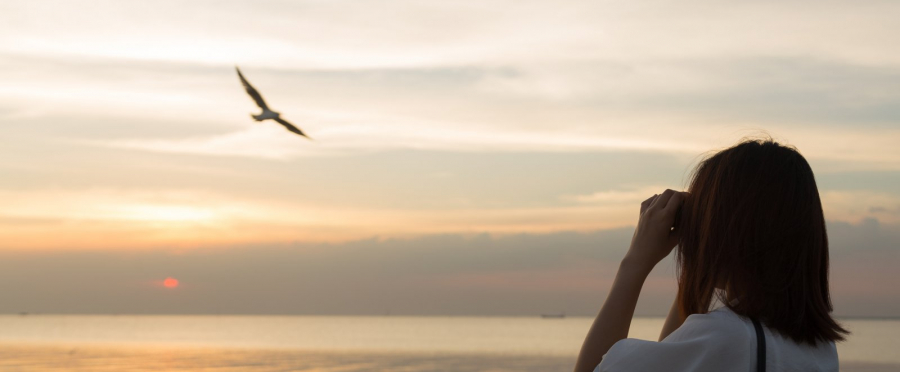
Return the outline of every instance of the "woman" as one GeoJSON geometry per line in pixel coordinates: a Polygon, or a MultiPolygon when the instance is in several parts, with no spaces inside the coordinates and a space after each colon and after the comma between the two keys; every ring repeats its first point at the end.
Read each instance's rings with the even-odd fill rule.
{"type": "Polygon", "coordinates": [[[621,264],[611,290],[584,342],[575,368],[576,372],[604,371],[838,371],[838,360],[834,342],[843,340],[847,332],[829,315],[832,309],[828,284],[828,246],[823,211],[812,171],[805,159],[795,150],[770,140],[749,140],[722,151],[700,163],[694,172],[688,192],[666,191],[641,203],[640,217],[629,249],[621,264]],[[679,275],[677,296],[663,327],[659,343],[626,338],[642,284],[653,267],[668,255],[677,244],[676,256],[679,275]],[[762,325],[758,338],[754,321],[762,325]],[[710,311],[716,301],[722,306],[710,311]]]}

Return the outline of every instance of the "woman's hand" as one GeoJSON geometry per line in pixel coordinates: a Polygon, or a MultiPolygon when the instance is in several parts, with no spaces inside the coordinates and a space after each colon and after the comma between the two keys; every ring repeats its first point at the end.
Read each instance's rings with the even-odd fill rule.
{"type": "Polygon", "coordinates": [[[661,194],[650,197],[641,204],[640,217],[629,249],[623,261],[623,265],[627,264],[649,272],[658,263],[669,254],[678,242],[680,231],[673,229],[676,216],[688,193],[667,189],[661,194]]]}

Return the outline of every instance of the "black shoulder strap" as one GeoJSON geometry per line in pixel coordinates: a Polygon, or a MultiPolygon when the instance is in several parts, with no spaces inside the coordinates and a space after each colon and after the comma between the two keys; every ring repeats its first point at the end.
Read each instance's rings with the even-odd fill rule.
{"type": "Polygon", "coordinates": [[[763,331],[762,327],[759,321],[755,319],[752,319],[756,333],[757,343],[757,372],[765,372],[766,356],[765,335],[763,331]]]}

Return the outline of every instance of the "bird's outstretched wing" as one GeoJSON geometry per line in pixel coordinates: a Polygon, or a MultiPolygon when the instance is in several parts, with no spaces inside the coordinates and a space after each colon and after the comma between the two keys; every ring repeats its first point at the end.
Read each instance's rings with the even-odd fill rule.
{"type": "Polygon", "coordinates": [[[274,120],[282,125],[288,130],[292,132],[307,138],[311,139],[298,128],[290,123],[280,118],[275,118],[274,120]]]}
{"type": "Polygon", "coordinates": [[[242,74],[236,65],[236,70],[243,85],[246,91],[256,103],[259,107],[265,110],[269,110],[265,102],[260,94],[245,78],[242,74]]]}

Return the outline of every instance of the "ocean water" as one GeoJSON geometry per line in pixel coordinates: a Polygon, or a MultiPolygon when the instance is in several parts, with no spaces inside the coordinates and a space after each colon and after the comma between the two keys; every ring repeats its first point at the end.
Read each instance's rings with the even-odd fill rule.
{"type": "MultiPolygon", "coordinates": [[[[111,316],[1,315],[0,320],[0,371],[316,371],[320,372],[355,371],[542,371],[571,370],[582,341],[592,319],[577,317],[550,319],[522,317],[412,317],[392,316],[370,317],[316,316],[111,316]]],[[[854,334],[847,342],[837,345],[843,371],[900,371],[900,320],[851,320],[841,320],[854,334]]],[[[660,318],[638,318],[633,321],[630,337],[655,340],[664,321],[660,318]]]]}

